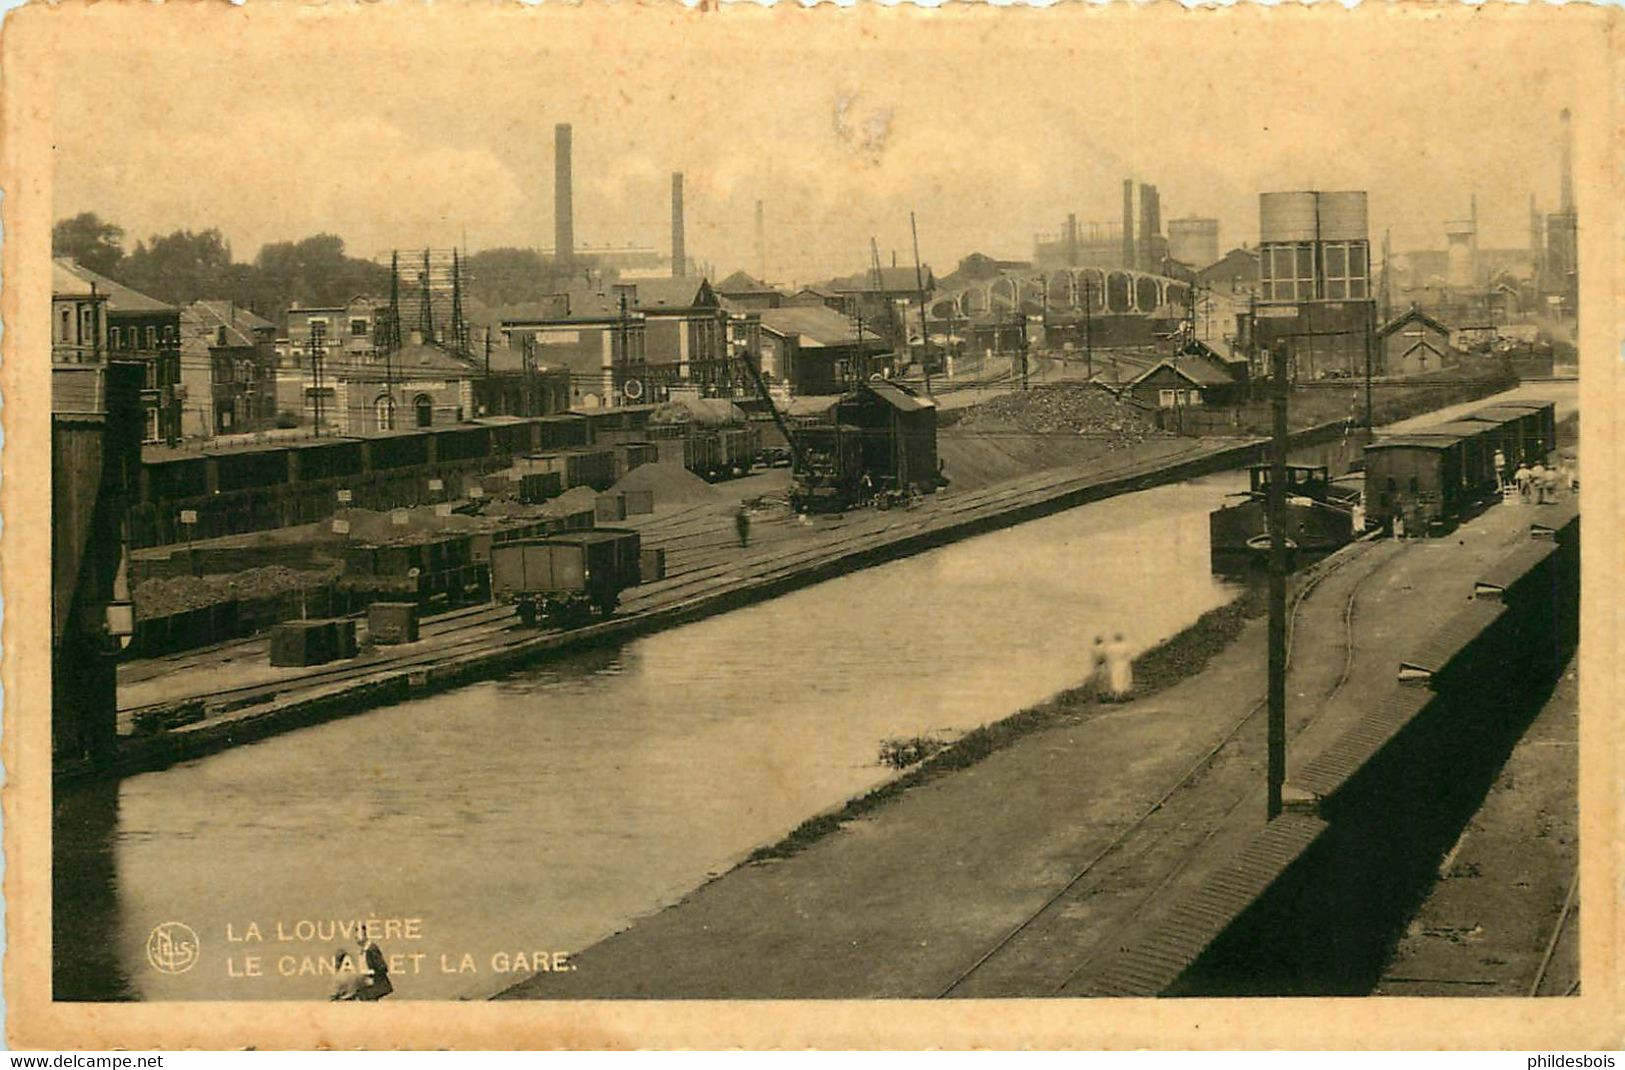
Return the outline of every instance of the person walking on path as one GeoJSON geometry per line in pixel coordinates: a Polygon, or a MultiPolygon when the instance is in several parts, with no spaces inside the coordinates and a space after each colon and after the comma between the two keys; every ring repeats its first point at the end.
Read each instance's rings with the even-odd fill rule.
{"type": "Polygon", "coordinates": [[[1107,661],[1103,636],[1097,634],[1094,638],[1091,650],[1090,671],[1084,685],[1091,694],[1098,698],[1106,693],[1108,682],[1107,661]]]}
{"type": "Polygon", "coordinates": [[[750,523],[749,512],[745,506],[741,505],[735,515],[735,524],[740,546],[744,548],[748,546],[750,523]]]}
{"type": "Polygon", "coordinates": [[[1132,655],[1122,633],[1114,633],[1113,641],[1105,647],[1105,653],[1107,668],[1107,686],[1110,699],[1116,702],[1128,701],[1133,686],[1132,673],[1132,655]]]}

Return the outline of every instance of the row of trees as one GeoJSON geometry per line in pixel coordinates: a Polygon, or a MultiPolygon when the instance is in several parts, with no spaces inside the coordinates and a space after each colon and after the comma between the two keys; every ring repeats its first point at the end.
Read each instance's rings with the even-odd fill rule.
{"type": "MultiPolygon", "coordinates": [[[[230,245],[218,229],[182,230],[137,241],[131,250],[125,248],[126,232],[117,225],[89,212],[57,222],[53,229],[53,255],[74,257],[84,266],[143,293],[171,303],[186,304],[199,299],[230,299],[281,325],[287,309],[294,301],[307,305],[338,305],[358,295],[388,296],[391,275],[388,266],[347,256],[342,238],[325,232],[294,242],[271,243],[263,246],[252,262],[233,262],[230,245]]],[[[583,285],[597,274],[588,260],[567,266],[557,264],[533,249],[495,248],[468,256],[463,273],[466,295],[491,307],[528,302],[583,285]]],[[[402,251],[400,274],[401,300],[408,310],[415,310],[419,270],[412,251],[402,251]]]]}
{"type": "Polygon", "coordinates": [[[387,295],[390,269],[383,265],[347,256],[342,238],[324,233],[293,242],[268,243],[251,262],[233,262],[230,245],[217,228],[196,232],[181,229],[167,235],[155,235],[125,251],[125,230],[91,212],[57,222],[53,229],[53,255],[73,257],[86,267],[159,300],[182,305],[201,299],[229,299],[279,324],[293,301],[309,305],[337,305],[359,294],[387,295]]]}

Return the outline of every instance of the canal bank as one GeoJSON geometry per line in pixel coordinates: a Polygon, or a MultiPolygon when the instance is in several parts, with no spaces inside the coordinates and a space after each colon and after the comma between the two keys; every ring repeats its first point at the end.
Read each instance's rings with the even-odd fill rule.
{"type": "MultiPolygon", "coordinates": [[[[916,510],[867,515],[820,540],[799,540],[758,550],[714,554],[714,561],[681,577],[634,590],[612,619],[569,631],[540,633],[516,628],[504,607],[466,615],[479,625],[418,645],[379,650],[360,662],[275,674],[265,683],[233,688],[240,648],[223,651],[217,668],[206,654],[191,658],[194,673],[161,676],[146,690],[171,693],[144,709],[201,708],[201,718],[152,734],[122,736],[112,774],[123,775],[153,770],[287,731],[490,678],[545,659],[626,640],[746,606],[839,576],[1091,503],[1240,467],[1261,457],[1267,443],[1255,440],[1165,440],[1129,458],[1087,473],[1050,471],[944,499],[916,510]]],[[[1295,449],[1339,441],[1349,430],[1341,423],[1307,430],[1294,436],[1295,449]]],[[[98,775],[90,766],[62,764],[57,779],[72,781],[98,775]]]]}
{"type": "MultiPolygon", "coordinates": [[[[810,829],[794,852],[769,852],[575,957],[573,973],[539,975],[505,992],[504,998],[890,998],[1091,994],[1098,977],[1143,937],[1155,945],[1170,906],[1218,877],[1262,830],[1264,625],[1255,619],[1195,676],[1123,706],[1102,707],[1063,695],[1031,730],[945,776],[923,776],[910,788],[810,829]]],[[[1423,645],[1469,596],[1476,577],[1528,541],[1535,509],[1510,505],[1491,508],[1448,539],[1358,544],[1326,562],[1299,604],[1289,677],[1289,771],[1308,767],[1361,724],[1368,711],[1362,696],[1392,685],[1404,653],[1423,645]]]]}
{"type": "MultiPolygon", "coordinates": [[[[529,664],[624,640],[749,605],[843,574],[1114,496],[1238,467],[1262,458],[1268,444],[1263,439],[1201,440],[1167,439],[1141,444],[1114,461],[1087,472],[1055,468],[966,492],[945,494],[916,510],[851,514],[836,525],[745,551],[711,546],[703,560],[667,579],[629,592],[617,617],[586,628],[541,634],[515,627],[508,609],[498,606],[464,610],[427,625],[422,643],[364,651],[360,658],[310,670],[266,670],[263,639],[159,663],[143,691],[143,706],[132,708],[121,698],[120,720],[127,726],[138,716],[162,730],[141,734],[124,729],[112,766],[97,769],[83,763],[59,763],[53,774],[63,781],[152,770],[324,721],[499,676],[529,664]]],[[[1293,450],[1341,472],[1359,429],[1340,421],[1294,432],[1293,450]]],[[[1542,383],[1495,396],[1507,399],[1556,388],[1571,409],[1573,389],[1542,383]]],[[[1481,406],[1494,398],[1461,403],[1481,406]]]]}
{"type": "MultiPolygon", "coordinates": [[[[896,777],[879,759],[885,739],[930,736],[950,740],[1077,684],[1084,674],[1078,637],[1122,629],[1135,651],[1154,645],[1234,596],[1208,569],[1207,514],[1239,481],[1227,474],[1118,497],[903,559],[619,645],[572,653],[492,680],[313,726],[152,773],[74,786],[61,793],[57,840],[59,946],[82,949],[64,960],[58,991],[89,999],[119,984],[137,1000],[324,997],[319,978],[226,978],[226,959],[260,951],[228,940],[254,919],[269,934],[276,919],[365,915],[422,917],[423,941],[385,950],[475,955],[479,973],[399,976],[396,999],[486,998],[517,978],[492,974],[492,956],[519,949],[576,952],[672,902],[816,814],[896,777]],[[182,920],[204,941],[199,967],[183,975],[159,975],[146,964],[144,944],[154,924],[182,920]]],[[[264,954],[312,954],[321,947],[271,945],[264,954]]]]}

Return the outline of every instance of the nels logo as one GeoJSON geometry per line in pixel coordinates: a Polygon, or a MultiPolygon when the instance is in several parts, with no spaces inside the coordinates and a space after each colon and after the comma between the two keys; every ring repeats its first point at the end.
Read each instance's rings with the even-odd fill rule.
{"type": "Polygon", "coordinates": [[[150,964],[158,971],[170,974],[184,973],[196,964],[200,955],[199,937],[189,926],[179,922],[166,922],[155,927],[149,936],[146,946],[146,953],[150,964]]]}

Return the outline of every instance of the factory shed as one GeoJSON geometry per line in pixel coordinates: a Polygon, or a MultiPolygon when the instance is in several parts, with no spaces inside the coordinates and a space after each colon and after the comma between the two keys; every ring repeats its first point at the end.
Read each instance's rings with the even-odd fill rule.
{"type": "Polygon", "coordinates": [[[934,402],[899,384],[885,381],[864,383],[835,404],[835,423],[857,428],[861,435],[861,466],[873,477],[898,489],[914,486],[927,490],[935,488],[938,475],[937,440],[937,410],[934,402]]]}

